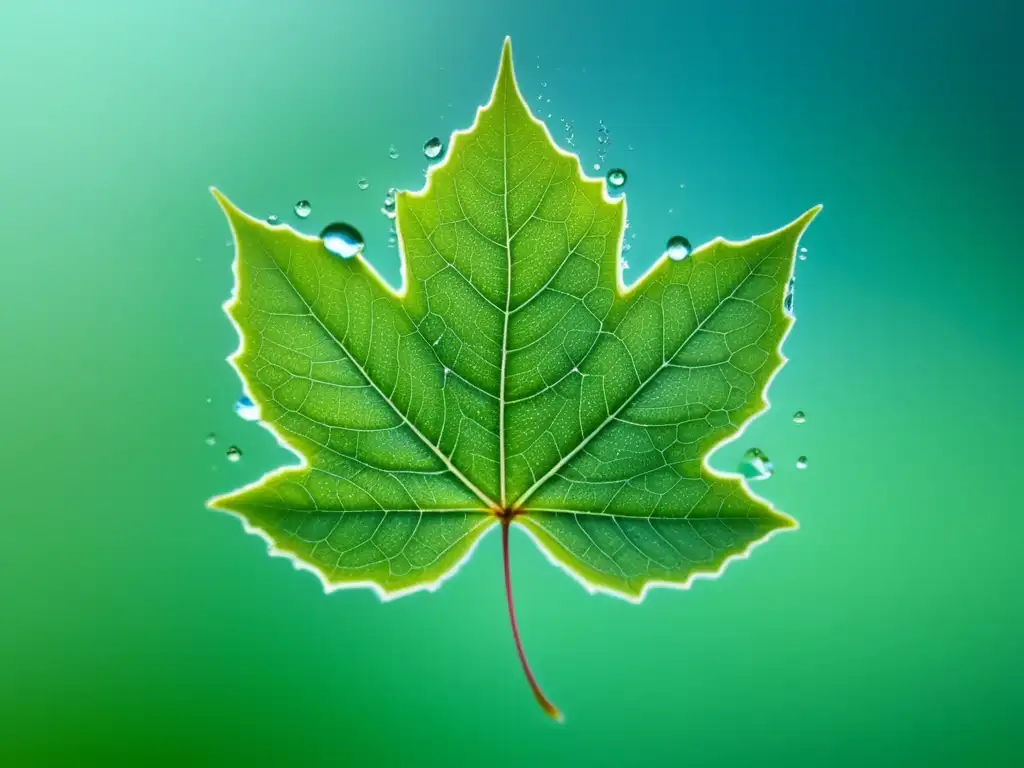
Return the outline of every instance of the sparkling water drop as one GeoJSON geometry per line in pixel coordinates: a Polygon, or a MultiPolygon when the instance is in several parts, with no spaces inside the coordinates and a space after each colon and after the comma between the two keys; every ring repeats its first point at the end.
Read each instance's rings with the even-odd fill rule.
{"type": "Polygon", "coordinates": [[[423,146],[424,155],[429,159],[435,159],[439,157],[443,150],[443,145],[439,137],[432,137],[425,142],[423,146]]]}
{"type": "Polygon", "coordinates": [[[601,167],[600,164],[601,163],[595,163],[593,164],[593,168],[595,171],[599,171],[601,167]]]}
{"type": "Polygon", "coordinates": [[[311,213],[311,204],[306,200],[301,200],[295,203],[294,210],[296,216],[302,219],[307,218],[311,213]]]}
{"type": "Polygon", "coordinates": [[[808,461],[806,456],[799,456],[796,462],[796,469],[804,469],[808,466],[808,461]]]}
{"type": "Polygon", "coordinates": [[[398,159],[399,154],[396,148],[392,144],[388,150],[388,155],[390,159],[398,159]]]}
{"type": "Polygon", "coordinates": [[[229,462],[236,463],[240,461],[242,457],[242,453],[241,449],[233,445],[228,448],[226,452],[226,457],[229,462]]]}
{"type": "Polygon", "coordinates": [[[805,253],[800,253],[799,255],[799,259],[802,260],[806,260],[807,258],[807,254],[805,253]]]}
{"type": "Polygon", "coordinates": [[[205,437],[204,441],[206,445],[211,446],[216,444],[216,434],[211,432],[205,437]]]}
{"type": "Polygon", "coordinates": [[[248,396],[243,394],[236,402],[234,406],[235,412],[242,418],[247,421],[255,421],[259,420],[260,416],[259,408],[248,396]]]}
{"type": "Polygon", "coordinates": [[[805,413],[801,410],[797,410],[793,415],[792,419],[795,424],[801,424],[805,423],[806,419],[805,413]]]}
{"type": "Polygon", "coordinates": [[[266,221],[269,225],[273,226],[278,223],[278,216],[273,214],[272,214],[267,217],[266,221]]]}
{"type": "Polygon", "coordinates": [[[625,171],[616,167],[608,172],[607,177],[608,184],[614,188],[621,188],[627,182],[627,175],[625,171]]]}
{"type": "Polygon", "coordinates": [[[806,253],[808,249],[805,247],[801,246],[798,250],[802,253],[806,253]]]}
{"type": "Polygon", "coordinates": [[[686,237],[679,235],[674,235],[668,240],[665,252],[669,258],[675,261],[681,261],[690,255],[692,247],[690,243],[686,237]]]}
{"type": "Polygon", "coordinates": [[[365,178],[360,178],[357,183],[357,187],[361,190],[365,190],[369,188],[369,181],[365,178]]]}
{"type": "Polygon", "coordinates": [[[349,224],[341,222],[335,222],[325,227],[320,234],[325,247],[328,251],[344,259],[349,259],[361,252],[365,246],[365,242],[359,231],[349,224]]]}

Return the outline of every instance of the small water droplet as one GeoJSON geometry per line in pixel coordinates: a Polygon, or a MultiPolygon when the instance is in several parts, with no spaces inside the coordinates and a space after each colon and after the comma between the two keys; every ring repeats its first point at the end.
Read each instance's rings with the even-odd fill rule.
{"type": "Polygon", "coordinates": [[[365,178],[360,178],[357,183],[357,187],[361,190],[365,190],[369,188],[369,181],[365,178]]]}
{"type": "Polygon", "coordinates": [[[295,203],[294,208],[295,215],[300,218],[303,219],[307,218],[311,213],[311,205],[308,200],[301,200],[295,203]]]}
{"type": "Polygon", "coordinates": [[[608,184],[614,188],[621,188],[627,182],[627,173],[622,169],[616,168],[609,171],[606,178],[607,178],[608,184]]]}
{"type": "Polygon", "coordinates": [[[795,279],[791,278],[788,283],[784,300],[784,311],[791,316],[793,312],[795,283],[795,279]]]}
{"type": "Polygon", "coordinates": [[[546,81],[542,81],[541,83],[541,87],[544,88],[548,87],[547,86],[547,82],[546,81]]]}
{"type": "Polygon", "coordinates": [[[681,261],[690,255],[692,248],[690,243],[686,237],[679,235],[674,235],[668,240],[665,253],[671,259],[675,261],[681,261]]]}
{"type": "Polygon", "coordinates": [[[808,249],[805,247],[801,246],[798,250],[802,253],[806,253],[808,249]]]}
{"type": "Polygon", "coordinates": [[[260,412],[258,407],[248,396],[243,394],[236,402],[234,406],[235,412],[242,418],[247,421],[257,421],[260,417],[260,412]]]}
{"type": "Polygon", "coordinates": [[[429,159],[436,159],[441,155],[444,147],[439,137],[432,137],[425,142],[423,146],[424,155],[429,159]]]}
{"type": "Polygon", "coordinates": [[[594,163],[593,165],[593,169],[596,171],[600,170],[601,166],[600,167],[600,163],[594,163]]]}
{"type": "Polygon", "coordinates": [[[805,253],[800,253],[799,255],[799,259],[802,260],[806,260],[807,258],[807,254],[805,253]]]}
{"type": "Polygon", "coordinates": [[[388,150],[388,155],[390,159],[396,159],[399,157],[399,153],[395,147],[391,145],[388,150]]]}
{"type": "Polygon", "coordinates": [[[621,258],[620,261],[621,266],[624,271],[629,269],[629,262],[625,258],[621,258]]]}
{"type": "Polygon", "coordinates": [[[205,437],[204,441],[206,445],[211,446],[216,444],[216,434],[211,432],[205,437]]]}
{"type": "Polygon", "coordinates": [[[336,222],[326,226],[320,233],[320,237],[328,251],[344,259],[349,259],[360,253],[365,246],[365,242],[360,232],[352,226],[343,222],[336,222]]]}
{"type": "Polygon", "coordinates": [[[628,252],[631,250],[632,246],[629,242],[624,242],[622,247],[624,252],[628,252]]]}
{"type": "Polygon", "coordinates": [[[207,397],[206,396],[205,401],[207,404],[212,404],[212,397],[207,397]]]}
{"type": "Polygon", "coordinates": [[[629,144],[628,146],[627,144],[627,150],[629,151],[633,151],[634,148],[633,145],[629,144]]]}
{"type": "Polygon", "coordinates": [[[240,461],[242,457],[242,453],[241,449],[236,446],[230,446],[227,450],[225,455],[229,462],[236,463],[240,461]]]}
{"type": "Polygon", "coordinates": [[[267,217],[266,221],[269,225],[273,226],[278,223],[278,216],[273,214],[272,214],[267,217]]]}
{"type": "Polygon", "coordinates": [[[805,413],[801,410],[797,410],[793,415],[792,419],[795,424],[802,424],[806,422],[806,417],[805,413]]]}
{"type": "Polygon", "coordinates": [[[796,462],[796,469],[805,469],[808,465],[808,461],[806,456],[799,456],[796,462]]]}

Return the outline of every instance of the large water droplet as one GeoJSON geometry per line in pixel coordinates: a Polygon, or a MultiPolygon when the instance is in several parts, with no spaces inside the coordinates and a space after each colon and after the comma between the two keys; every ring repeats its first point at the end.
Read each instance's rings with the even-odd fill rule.
{"type": "Polygon", "coordinates": [[[365,242],[361,234],[351,225],[341,222],[335,222],[325,227],[320,234],[326,249],[332,253],[344,259],[352,258],[363,250],[365,242]]]}
{"type": "Polygon", "coordinates": [[[806,456],[799,456],[796,462],[796,469],[805,469],[808,465],[808,460],[806,456]]]}
{"type": "Polygon", "coordinates": [[[215,433],[210,432],[204,439],[205,445],[212,446],[216,444],[216,437],[215,433]]]}
{"type": "Polygon", "coordinates": [[[260,416],[259,408],[255,404],[248,396],[243,394],[236,402],[234,406],[235,412],[242,418],[247,421],[255,421],[259,420],[260,416]]]}
{"type": "Polygon", "coordinates": [[[360,178],[357,183],[357,187],[361,190],[366,190],[369,186],[369,181],[365,178],[360,178]]]}
{"type": "Polygon", "coordinates": [[[755,446],[744,453],[744,460],[740,467],[741,474],[748,479],[753,480],[762,480],[771,477],[774,471],[772,463],[768,456],[755,446]]]}
{"type": "Polygon", "coordinates": [[[242,450],[236,446],[230,446],[227,450],[225,455],[229,462],[236,463],[241,460],[242,456],[242,450]]]}
{"type": "Polygon", "coordinates": [[[793,415],[792,419],[795,424],[801,424],[805,423],[806,419],[805,413],[801,410],[797,410],[793,415]]]}
{"type": "Polygon", "coordinates": [[[307,218],[311,213],[311,204],[306,200],[301,200],[295,203],[294,208],[295,215],[300,218],[303,219],[307,218]]]}
{"type": "Polygon", "coordinates": [[[432,137],[425,142],[423,146],[424,155],[429,159],[435,159],[440,156],[443,150],[443,145],[439,137],[432,137]]]}
{"type": "Polygon", "coordinates": [[[606,176],[609,185],[614,188],[620,188],[627,182],[627,175],[625,171],[618,168],[610,170],[606,176]]]}
{"type": "Polygon", "coordinates": [[[690,243],[686,237],[679,235],[674,235],[668,240],[665,253],[671,259],[675,261],[681,261],[690,255],[692,248],[690,243]]]}

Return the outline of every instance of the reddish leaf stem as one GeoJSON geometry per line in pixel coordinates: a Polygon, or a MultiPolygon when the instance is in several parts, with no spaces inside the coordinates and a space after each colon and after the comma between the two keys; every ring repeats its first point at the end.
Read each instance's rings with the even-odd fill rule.
{"type": "Polygon", "coordinates": [[[502,519],[502,541],[504,568],[505,588],[511,627],[519,659],[530,687],[537,701],[547,715],[557,722],[562,722],[564,718],[562,714],[550,701],[541,690],[530,668],[522,645],[515,615],[511,582],[509,550],[509,537],[510,519],[502,519]]]}

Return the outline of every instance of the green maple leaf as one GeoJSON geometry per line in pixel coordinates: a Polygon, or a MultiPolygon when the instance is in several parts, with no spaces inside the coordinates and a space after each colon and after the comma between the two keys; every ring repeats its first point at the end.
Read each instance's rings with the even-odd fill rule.
{"type": "Polygon", "coordinates": [[[492,96],[471,128],[454,136],[445,162],[431,168],[425,190],[397,197],[397,228],[403,261],[403,286],[395,292],[361,256],[341,260],[316,239],[248,217],[213,189],[230,222],[236,241],[235,292],[225,309],[237,325],[242,344],[231,359],[267,426],[303,463],[270,473],[256,483],[211,500],[210,506],[237,514],[278,553],[317,574],[327,590],[368,585],[385,600],[420,589],[435,589],[467,559],[485,531],[502,528],[506,585],[514,638],[530,684],[547,713],[558,716],[529,671],[515,625],[508,568],[508,526],[521,525],[550,559],[591,589],[639,601],[650,586],[686,586],[696,577],[718,575],[730,560],[795,522],[752,495],[741,477],[717,474],[705,460],[767,406],[764,392],[784,361],[779,348],[793,321],[783,305],[799,238],[820,206],[773,233],[736,244],[717,239],[678,262],[663,255],[635,285],[624,286],[619,261],[626,204],[608,196],[603,180],[585,179],[577,157],[558,150],[543,124],[532,117],[515,83],[510,45],[506,39],[492,96]]]}

